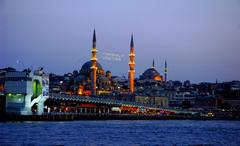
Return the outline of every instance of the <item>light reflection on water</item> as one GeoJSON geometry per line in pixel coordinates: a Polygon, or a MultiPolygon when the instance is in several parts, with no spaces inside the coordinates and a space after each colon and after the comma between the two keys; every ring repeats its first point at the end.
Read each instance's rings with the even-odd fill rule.
{"type": "Polygon", "coordinates": [[[115,120],[111,121],[81,121],[59,122],[10,122],[0,123],[0,145],[13,145],[17,144],[22,145],[239,145],[240,141],[239,137],[240,135],[240,121],[206,121],[176,120],[148,121],[124,121],[115,120]]]}

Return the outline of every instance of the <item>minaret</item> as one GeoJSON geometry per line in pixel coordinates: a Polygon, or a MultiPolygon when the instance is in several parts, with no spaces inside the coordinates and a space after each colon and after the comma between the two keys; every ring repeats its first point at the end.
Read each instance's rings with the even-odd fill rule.
{"type": "Polygon", "coordinates": [[[164,73],[164,77],[165,77],[164,81],[167,82],[167,61],[165,59],[165,64],[164,73]]]}
{"type": "Polygon", "coordinates": [[[97,65],[97,54],[96,43],[96,39],[95,28],[94,31],[93,38],[93,42],[92,46],[93,44],[91,51],[92,54],[91,59],[92,64],[91,69],[92,70],[91,75],[91,83],[92,81],[91,85],[92,91],[92,95],[96,95],[96,86],[97,72],[97,68],[98,70],[97,65]]]}
{"type": "Polygon", "coordinates": [[[135,71],[134,68],[135,64],[134,60],[135,56],[134,49],[133,34],[131,36],[130,50],[129,59],[130,59],[129,62],[129,69],[130,67],[129,72],[129,76],[128,74],[129,78],[129,91],[132,95],[134,92],[134,75],[135,71]]]}
{"type": "Polygon", "coordinates": [[[153,58],[152,67],[153,68],[155,68],[154,60],[153,58]]]}

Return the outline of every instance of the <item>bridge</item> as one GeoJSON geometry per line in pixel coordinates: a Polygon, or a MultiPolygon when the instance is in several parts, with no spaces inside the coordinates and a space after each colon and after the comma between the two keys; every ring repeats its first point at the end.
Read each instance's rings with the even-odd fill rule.
{"type": "MultiPolygon", "coordinates": [[[[57,106],[56,102],[65,102],[65,107],[68,108],[73,108],[76,112],[85,113],[83,112],[96,113],[107,112],[107,113],[111,112],[111,108],[116,107],[121,107],[122,110],[129,110],[131,111],[140,110],[156,112],[157,111],[163,113],[172,113],[176,114],[180,113],[187,114],[192,113],[192,111],[183,110],[179,110],[171,108],[159,107],[155,105],[146,105],[139,103],[121,100],[117,100],[109,98],[97,97],[99,96],[94,97],[90,97],[75,95],[57,94],[51,93],[48,98],[47,100],[56,103],[52,105],[57,106]]],[[[58,112],[62,112],[59,108],[58,112]]],[[[49,111],[47,112],[52,112],[50,111],[49,111]]]]}

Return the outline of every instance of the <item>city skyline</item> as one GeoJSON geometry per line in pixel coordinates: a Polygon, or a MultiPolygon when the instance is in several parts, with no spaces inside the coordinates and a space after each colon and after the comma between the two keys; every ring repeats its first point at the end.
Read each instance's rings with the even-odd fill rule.
{"type": "Polygon", "coordinates": [[[240,80],[239,58],[238,57],[240,42],[240,21],[237,19],[240,14],[240,2],[232,0],[231,1],[211,1],[193,2],[189,1],[177,2],[152,1],[152,3],[145,1],[127,1],[117,2],[105,1],[101,2],[95,1],[83,2],[73,1],[70,3],[58,2],[55,8],[56,1],[46,2],[47,1],[39,2],[23,1],[19,2],[7,1],[1,1],[1,33],[0,38],[1,56],[1,68],[10,66],[18,69],[22,69],[22,64],[17,64],[16,61],[20,60],[25,68],[32,66],[36,68],[40,66],[44,67],[46,71],[58,74],[63,74],[75,70],[79,70],[86,61],[90,60],[91,42],[93,29],[96,28],[97,39],[98,57],[99,61],[105,70],[111,70],[114,75],[122,76],[123,75],[127,77],[129,67],[128,64],[129,43],[132,31],[134,34],[134,38],[136,58],[136,73],[135,77],[139,77],[147,68],[151,67],[152,61],[154,58],[156,69],[164,76],[164,64],[166,59],[168,64],[168,79],[173,80],[189,80],[193,82],[215,81],[217,78],[220,81],[240,80]],[[111,55],[119,55],[121,59],[115,60],[111,55]],[[106,54],[110,56],[107,60],[106,54]]]}

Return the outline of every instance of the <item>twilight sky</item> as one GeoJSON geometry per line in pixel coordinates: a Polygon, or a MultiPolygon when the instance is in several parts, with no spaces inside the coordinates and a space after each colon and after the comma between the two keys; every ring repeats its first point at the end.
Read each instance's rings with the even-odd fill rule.
{"type": "Polygon", "coordinates": [[[117,1],[111,0],[70,0],[66,1],[60,0],[43,0],[39,1],[25,0],[0,0],[0,68],[11,66],[21,70],[22,64],[17,64],[15,60],[20,60],[26,68],[31,66],[35,69],[41,65],[46,71],[61,74],[81,69],[82,64],[90,59],[90,52],[92,44],[92,35],[94,27],[96,28],[98,54],[98,58],[105,71],[110,69],[114,75],[127,76],[128,70],[128,58],[130,38],[132,31],[134,34],[134,38],[136,58],[136,77],[143,73],[146,69],[150,67],[154,58],[155,60],[155,66],[160,73],[163,74],[164,60],[167,59],[168,65],[168,75],[169,79],[183,81],[188,79],[194,82],[210,81],[214,83],[217,77],[219,82],[233,80],[240,80],[240,0],[121,0],[117,1]]]}

